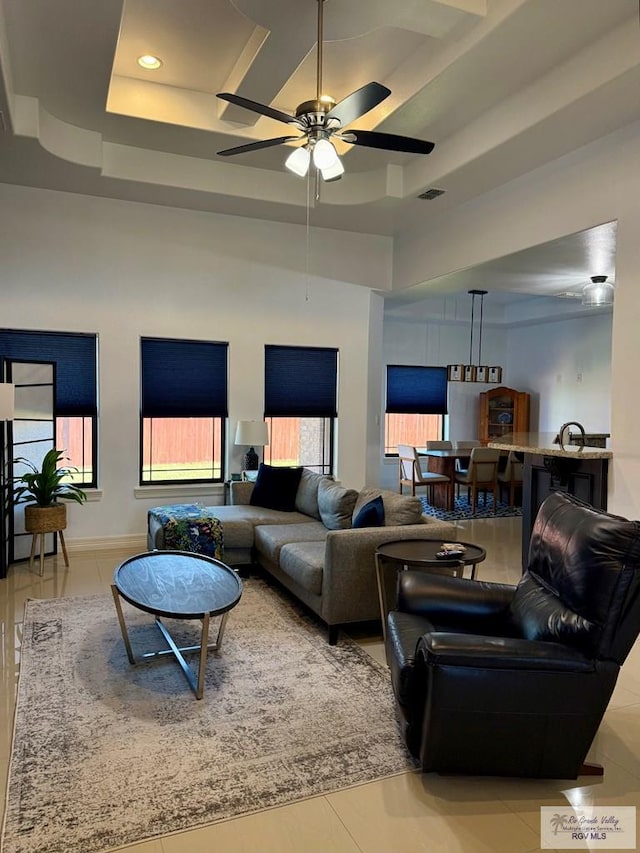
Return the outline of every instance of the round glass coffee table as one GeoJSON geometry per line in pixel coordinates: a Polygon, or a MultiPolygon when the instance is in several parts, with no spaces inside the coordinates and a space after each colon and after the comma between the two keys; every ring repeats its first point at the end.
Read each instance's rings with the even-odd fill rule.
{"type": "Polygon", "coordinates": [[[390,606],[396,594],[397,572],[412,568],[463,578],[465,566],[471,566],[471,579],[475,580],[477,565],[486,558],[485,548],[466,542],[455,542],[465,548],[463,552],[445,559],[437,556],[443,545],[443,539],[408,539],[391,541],[377,547],[375,556],[376,572],[383,630],[383,636],[386,642],[386,620],[390,606]]]}
{"type": "Polygon", "coordinates": [[[136,664],[123,614],[120,598],[124,599],[134,607],[155,616],[155,622],[169,647],[140,655],[143,659],[172,654],[180,665],[198,700],[203,696],[207,651],[220,649],[229,612],[240,600],[242,593],[242,582],[236,573],[221,561],[195,553],[175,551],[153,551],[129,558],[115,569],[111,587],[124,643],[130,663],[136,664]],[[200,645],[178,647],[160,617],[181,620],[202,620],[200,645]],[[208,643],[210,617],[222,616],[215,642],[208,643]],[[199,664],[196,678],[183,655],[189,652],[199,652],[199,664]]]}

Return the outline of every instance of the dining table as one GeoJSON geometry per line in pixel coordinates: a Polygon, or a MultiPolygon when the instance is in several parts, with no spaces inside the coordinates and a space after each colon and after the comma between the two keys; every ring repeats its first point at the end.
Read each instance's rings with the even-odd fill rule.
{"type": "Polygon", "coordinates": [[[470,448],[462,449],[449,449],[431,450],[424,448],[418,448],[418,456],[427,458],[427,471],[438,473],[448,477],[451,483],[434,483],[433,488],[433,495],[432,500],[435,507],[453,512],[455,507],[454,498],[455,468],[456,460],[469,460],[471,452],[470,448]]]}

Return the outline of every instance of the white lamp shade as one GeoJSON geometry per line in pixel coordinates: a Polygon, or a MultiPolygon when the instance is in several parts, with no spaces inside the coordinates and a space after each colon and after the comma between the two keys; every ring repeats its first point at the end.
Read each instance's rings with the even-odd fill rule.
{"type": "Polygon", "coordinates": [[[310,154],[306,147],[302,146],[295,149],[285,161],[285,167],[292,172],[300,177],[306,177],[310,163],[310,154]]]}
{"type": "Polygon", "coordinates": [[[319,139],[316,143],[313,150],[313,160],[316,167],[321,170],[329,169],[334,166],[339,159],[335,148],[329,140],[325,139],[319,139]]]}
{"type": "Polygon", "coordinates": [[[235,440],[235,445],[243,445],[252,447],[259,446],[264,446],[269,444],[269,437],[267,424],[263,421],[239,421],[237,425],[235,440]]]}
{"type": "Polygon", "coordinates": [[[10,383],[0,383],[0,421],[4,421],[13,420],[14,414],[15,386],[10,383]]]}
{"type": "Polygon", "coordinates": [[[331,166],[323,168],[321,170],[322,177],[325,182],[331,182],[340,179],[345,170],[340,158],[336,158],[336,162],[331,166]]]}

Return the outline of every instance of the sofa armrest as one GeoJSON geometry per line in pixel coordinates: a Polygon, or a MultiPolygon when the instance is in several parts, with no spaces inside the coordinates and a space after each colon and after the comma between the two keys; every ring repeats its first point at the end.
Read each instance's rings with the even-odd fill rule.
{"type": "Polygon", "coordinates": [[[430,524],[421,523],[409,525],[336,530],[327,532],[322,589],[322,617],[330,624],[369,620],[380,617],[380,612],[375,565],[375,553],[378,546],[384,543],[401,539],[440,538],[444,541],[453,541],[457,534],[456,526],[445,522],[430,524]]]}
{"type": "Polygon", "coordinates": [[[426,572],[414,571],[401,572],[398,578],[398,592],[397,609],[420,616],[437,625],[445,624],[451,626],[469,624],[469,621],[490,620],[499,617],[505,618],[517,587],[511,585],[458,578],[426,572]]]}
{"type": "Polygon", "coordinates": [[[249,505],[252,492],[255,484],[250,481],[234,481],[232,480],[229,485],[230,489],[230,505],[249,505]]]}

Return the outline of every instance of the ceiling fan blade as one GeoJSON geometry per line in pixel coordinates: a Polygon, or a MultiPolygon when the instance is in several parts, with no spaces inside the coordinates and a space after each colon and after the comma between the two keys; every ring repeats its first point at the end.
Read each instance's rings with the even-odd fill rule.
{"type": "Polygon", "coordinates": [[[345,140],[357,145],[386,150],[416,154],[429,154],[435,147],[434,143],[409,137],[375,131],[357,130],[349,128],[345,140]]]}
{"type": "Polygon", "coordinates": [[[353,92],[335,105],[326,115],[325,119],[338,119],[343,127],[363,115],[375,107],[391,94],[391,90],[376,82],[371,82],[353,92]]]}
{"type": "Polygon", "coordinates": [[[299,122],[295,117],[276,109],[231,93],[218,93],[217,97],[228,102],[260,114],[277,120],[286,123],[294,124],[297,126],[301,126],[299,122]]]}
{"type": "Polygon", "coordinates": [[[287,142],[297,140],[301,138],[297,136],[285,136],[276,138],[250,143],[243,145],[234,147],[216,152],[221,156],[230,156],[238,154],[262,149],[286,143],[287,142]]]}

